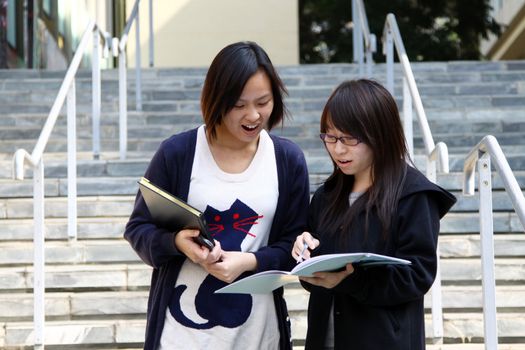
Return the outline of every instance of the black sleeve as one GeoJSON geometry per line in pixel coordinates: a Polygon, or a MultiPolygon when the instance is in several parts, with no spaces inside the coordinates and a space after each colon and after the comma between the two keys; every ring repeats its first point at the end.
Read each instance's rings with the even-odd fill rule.
{"type": "MultiPolygon", "coordinates": [[[[175,257],[184,257],[177,249],[174,243],[174,233],[162,228],[158,227],[152,222],[151,217],[140,191],[138,190],[133,211],[125,228],[124,237],[144,262],[152,267],[157,268],[166,263],[175,257]]],[[[164,149],[166,143],[163,143],[152,159],[144,176],[158,186],[166,190],[170,191],[172,182],[169,179],[176,175],[170,175],[168,169],[164,149]]]]}
{"type": "Polygon", "coordinates": [[[399,215],[397,222],[397,246],[394,255],[399,258],[410,260],[412,265],[388,265],[369,267],[357,267],[355,271],[333,289],[337,292],[351,295],[363,303],[377,306],[398,304],[422,297],[430,288],[435,278],[437,266],[437,259],[436,252],[438,235],[440,226],[438,205],[428,193],[419,192],[401,201],[397,212],[404,214],[399,215]]]}

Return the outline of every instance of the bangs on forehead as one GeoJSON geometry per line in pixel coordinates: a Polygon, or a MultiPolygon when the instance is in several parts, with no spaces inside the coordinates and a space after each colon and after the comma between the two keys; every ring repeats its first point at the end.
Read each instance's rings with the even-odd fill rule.
{"type": "Polygon", "coordinates": [[[345,108],[343,109],[339,108],[335,110],[328,110],[327,117],[325,123],[325,129],[336,129],[341,132],[354,136],[359,136],[356,134],[361,134],[357,131],[358,127],[358,124],[355,117],[349,108],[345,108]]]}

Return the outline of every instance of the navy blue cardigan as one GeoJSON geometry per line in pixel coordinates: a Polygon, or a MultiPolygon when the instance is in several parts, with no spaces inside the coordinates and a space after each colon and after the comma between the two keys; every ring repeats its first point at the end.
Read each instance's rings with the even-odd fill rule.
{"type": "Polygon", "coordinates": [[[455,197],[445,190],[432,183],[420,172],[409,166],[398,205],[397,212],[389,229],[388,238],[384,238],[382,229],[377,216],[374,212],[370,213],[368,234],[364,235],[365,219],[364,211],[357,216],[356,228],[345,233],[348,239],[345,245],[330,237],[334,234],[325,230],[320,223],[319,214],[328,203],[324,185],[317,190],[311,202],[309,222],[310,230],[319,236],[321,243],[314,255],[347,252],[369,252],[388,255],[409,260],[413,263],[408,266],[394,265],[365,268],[356,267],[354,272],[332,289],[317,287],[302,282],[303,286],[310,291],[308,314],[308,328],[306,342],[306,349],[323,349],[331,305],[334,304],[334,350],[345,349],[376,350],[380,349],[403,350],[425,350],[424,307],[424,296],[431,286],[435,278],[437,266],[436,250],[441,219],[455,202],[455,197]]]}
{"type": "MultiPolygon", "coordinates": [[[[302,152],[297,145],[286,139],[271,135],[274,144],[277,166],[279,193],[278,202],[270,233],[268,245],[255,252],[257,263],[257,272],[268,270],[290,270],[294,263],[290,253],[292,245],[296,237],[306,229],[309,199],[309,183],[306,163],[302,152]]],[[[165,319],[165,312],[179,272],[186,257],[174,246],[174,234],[153,224],[145,203],[139,191],[136,198],[134,209],[126,226],[124,236],[144,262],[153,267],[148,305],[146,336],[144,349],[154,350],[158,347],[165,319]]],[[[196,142],[197,128],[173,136],[164,141],[153,157],[144,176],[160,187],[187,201],[196,142]]],[[[290,324],[282,288],[274,291],[274,297],[281,338],[280,349],[291,349],[290,324]]]]}

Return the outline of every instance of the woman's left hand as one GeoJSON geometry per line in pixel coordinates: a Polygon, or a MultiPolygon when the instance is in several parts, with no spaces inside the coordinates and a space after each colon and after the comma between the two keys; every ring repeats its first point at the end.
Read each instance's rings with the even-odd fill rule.
{"type": "Polygon", "coordinates": [[[347,264],[344,271],[336,272],[316,272],[313,277],[300,277],[300,279],[310,284],[330,289],[336,286],[344,279],[348,276],[353,273],[354,269],[352,264],[347,264]]]}
{"type": "Polygon", "coordinates": [[[201,264],[206,271],[218,279],[228,283],[231,283],[245,271],[254,271],[257,267],[257,261],[254,254],[236,251],[222,251],[222,253],[219,261],[212,263],[207,263],[201,264]]]}

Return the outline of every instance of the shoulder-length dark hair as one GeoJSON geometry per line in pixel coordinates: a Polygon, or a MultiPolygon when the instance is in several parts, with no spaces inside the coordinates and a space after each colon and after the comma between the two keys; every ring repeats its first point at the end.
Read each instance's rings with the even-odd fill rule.
{"type": "Polygon", "coordinates": [[[212,62],[206,76],[201,96],[201,105],[204,121],[212,139],[216,138],[216,126],[220,124],[224,116],[234,107],[241,95],[246,82],[259,70],[264,71],[270,80],[273,97],[274,106],[267,125],[268,131],[282,121],[284,116],[287,112],[283,100],[283,96],[287,95],[287,91],[266,52],[257,44],[253,42],[245,41],[228,45],[219,52],[212,62]]]}
{"type": "Polygon", "coordinates": [[[325,188],[328,194],[328,206],[322,214],[321,219],[328,232],[337,233],[341,227],[346,231],[352,224],[357,214],[364,210],[366,214],[365,227],[365,234],[368,229],[368,221],[371,210],[375,210],[383,228],[383,236],[386,237],[393,215],[396,211],[406,172],[407,160],[409,160],[405,138],[396,102],[390,93],[380,84],[372,80],[363,79],[343,82],[334,91],[329,98],[323,110],[320,125],[320,129],[323,134],[330,127],[358,138],[372,150],[373,157],[371,174],[372,178],[372,185],[353,205],[349,207],[349,196],[353,187],[354,175],[346,175],[340,171],[334,161],[334,170],[325,183],[325,188]]]}

